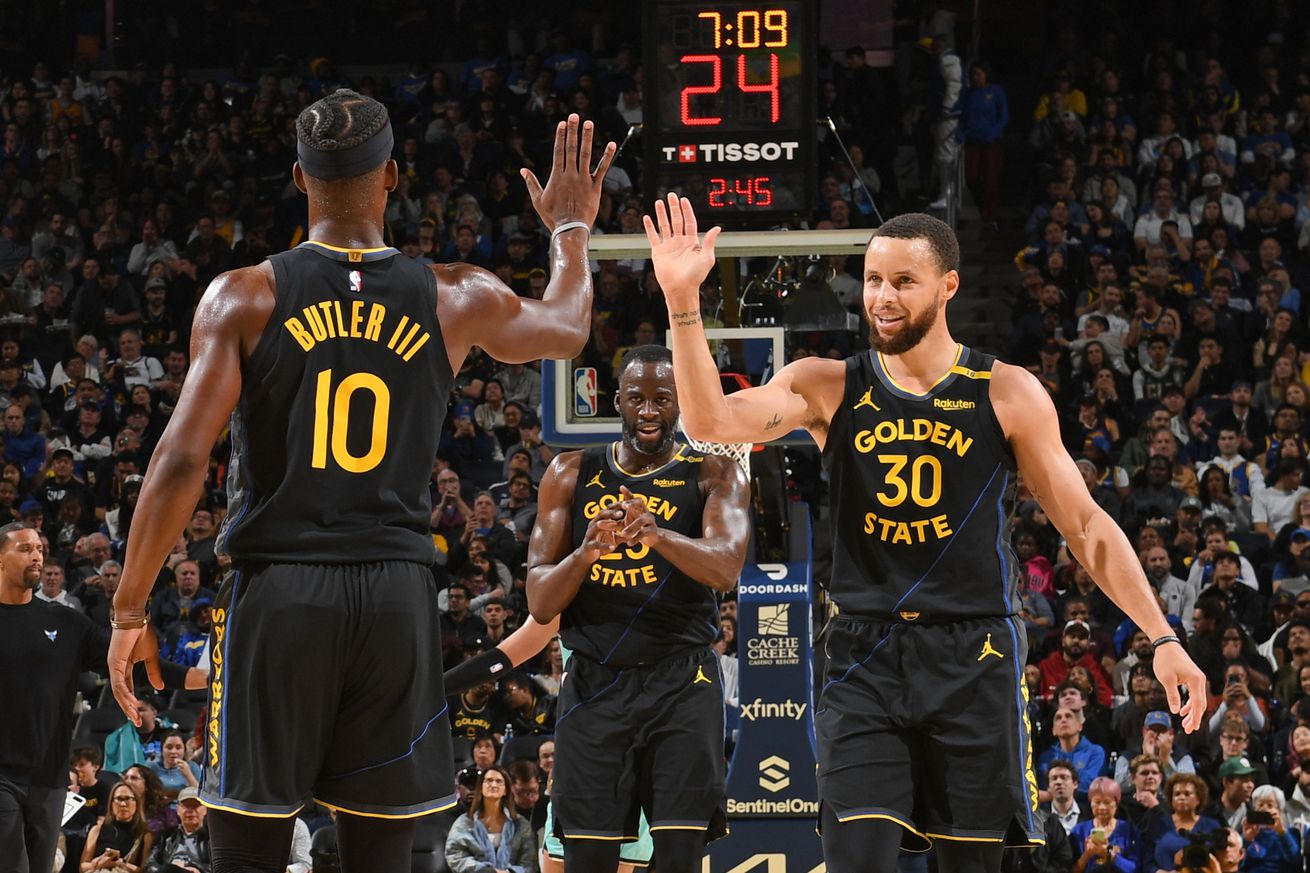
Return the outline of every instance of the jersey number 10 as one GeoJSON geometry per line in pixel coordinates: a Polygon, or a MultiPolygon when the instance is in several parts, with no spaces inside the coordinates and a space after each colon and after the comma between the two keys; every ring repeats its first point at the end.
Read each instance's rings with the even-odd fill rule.
{"type": "Polygon", "coordinates": [[[311,467],[326,470],[330,444],[332,458],[339,467],[347,472],[359,474],[367,472],[378,466],[385,454],[387,445],[390,404],[390,392],[384,381],[372,373],[360,372],[349,375],[332,391],[332,369],[325,369],[317,374],[311,467]],[[374,404],[371,435],[367,451],[362,455],[352,455],[347,444],[350,406],[355,392],[365,390],[374,394],[374,404]]]}

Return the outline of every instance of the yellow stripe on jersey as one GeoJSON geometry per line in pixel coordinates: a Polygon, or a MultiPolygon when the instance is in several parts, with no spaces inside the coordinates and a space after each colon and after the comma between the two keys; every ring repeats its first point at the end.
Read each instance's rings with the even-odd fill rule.
{"type": "Polygon", "coordinates": [[[950,368],[945,372],[931,385],[924,392],[916,392],[897,383],[888,368],[881,352],[878,353],[878,360],[883,373],[892,386],[907,394],[919,397],[923,397],[930,393],[942,382],[950,376],[963,368],[958,367],[963,351],[962,344],[957,344],[956,356],[950,368]]]}

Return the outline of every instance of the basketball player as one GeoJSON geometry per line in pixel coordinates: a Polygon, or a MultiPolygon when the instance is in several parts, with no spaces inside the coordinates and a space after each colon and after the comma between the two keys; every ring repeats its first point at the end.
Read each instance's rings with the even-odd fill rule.
{"type": "Polygon", "coordinates": [[[542,301],[520,298],[491,274],[463,264],[424,266],[383,245],[383,211],[397,180],[391,125],[382,104],[344,89],[317,101],[299,116],[296,185],[309,196],[309,241],[259,265],[226,273],[213,282],[197,308],[192,343],[193,368],[147,476],[115,606],[111,664],[116,698],[135,721],[135,701],[125,671],[130,662],[156,657],[142,636],[146,599],[162,561],[197,503],[213,443],[231,415],[230,509],[217,544],[234,561],[214,609],[203,801],[210,809],[214,872],[284,870],[295,814],[310,797],[337,810],[342,870],[409,870],[414,818],[453,805],[450,736],[439,659],[430,655],[439,631],[427,486],[453,375],[473,344],[508,363],[576,354],[587,338],[592,296],[587,257],[587,229],[595,217],[612,146],[593,175],[578,154],[590,155],[593,128],[572,115],[556,132],[552,173],[545,191],[530,173],[524,174],[533,205],[552,234],[553,278],[542,301]]]}
{"type": "Polygon", "coordinates": [[[562,643],[574,652],[559,697],[552,804],[556,831],[563,836],[566,873],[613,871],[619,861],[620,843],[637,839],[639,810],[647,816],[661,873],[699,872],[706,841],[724,834],[723,692],[716,654],[710,647],[717,631],[717,592],[737,585],[749,536],[749,489],[742,469],[726,456],[698,454],[674,441],[679,409],[669,349],[647,345],[630,349],[622,360],[615,406],[622,419],[622,439],[612,444],[557,456],[542,479],[537,520],[529,546],[528,604],[534,619],[544,625],[560,616],[562,643]]]}
{"type": "Polygon", "coordinates": [[[697,292],[714,262],[715,227],[699,242],[690,202],[672,197],[645,221],[655,269],[670,312],[676,373],[688,435],[720,442],[767,441],[803,426],[821,447],[830,482],[833,547],[832,597],[839,610],[825,644],[829,659],[815,711],[824,853],[831,873],[895,870],[898,846],[922,851],[935,842],[944,871],[998,870],[1003,845],[1041,844],[1022,672],[1026,654],[1007,527],[1016,477],[1021,475],[1079,559],[1108,594],[1155,642],[1154,670],[1189,732],[1199,725],[1205,705],[1204,679],[1166,623],[1125,535],[1091,500],[1075,465],[1062,446],[1057,415],[1042,385],[1029,373],[954,342],[947,326],[944,307],[959,289],[958,244],[948,225],[922,214],[899,215],[874,231],[865,255],[863,302],[873,349],[842,362],[812,357],[787,365],[768,384],[724,397],[702,327],[697,292]],[[1180,685],[1191,695],[1180,707],[1180,685]]]}

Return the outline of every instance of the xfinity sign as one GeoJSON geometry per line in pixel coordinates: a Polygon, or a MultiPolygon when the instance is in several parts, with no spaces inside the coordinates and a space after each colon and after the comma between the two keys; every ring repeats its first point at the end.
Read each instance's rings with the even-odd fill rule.
{"type": "Polygon", "coordinates": [[[741,718],[748,721],[753,721],[765,719],[787,719],[798,721],[802,719],[808,708],[808,704],[788,700],[784,702],[766,702],[757,697],[753,702],[743,703],[740,708],[741,718]]]}

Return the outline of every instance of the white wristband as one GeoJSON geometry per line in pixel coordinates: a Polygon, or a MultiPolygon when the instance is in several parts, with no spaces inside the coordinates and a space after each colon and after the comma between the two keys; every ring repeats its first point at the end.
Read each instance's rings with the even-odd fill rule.
{"type": "Polygon", "coordinates": [[[585,229],[590,234],[590,226],[588,222],[578,221],[570,221],[559,225],[552,231],[551,236],[552,242],[563,232],[577,228],[585,229]]]}

